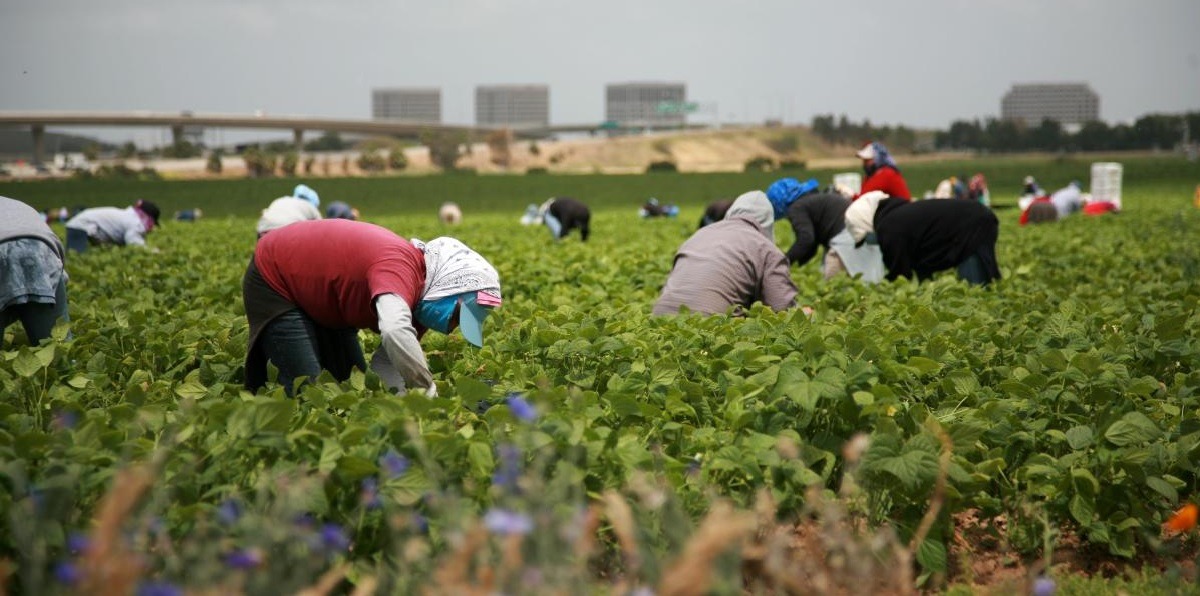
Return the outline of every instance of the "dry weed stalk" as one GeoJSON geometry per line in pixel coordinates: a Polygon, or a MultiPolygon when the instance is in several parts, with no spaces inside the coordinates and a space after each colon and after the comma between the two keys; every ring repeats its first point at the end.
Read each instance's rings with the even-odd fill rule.
{"type": "Polygon", "coordinates": [[[641,562],[636,536],[634,517],[631,508],[626,500],[617,491],[609,490],[604,493],[603,497],[606,507],[606,515],[612,526],[622,550],[626,566],[626,577],[637,577],[641,562]]]}
{"type": "Polygon", "coordinates": [[[349,567],[343,563],[328,570],[311,586],[297,592],[297,596],[325,596],[332,592],[345,577],[349,567]]]}
{"type": "Polygon", "coordinates": [[[692,596],[707,593],[712,579],[713,563],[719,555],[733,546],[740,547],[756,528],[755,515],[747,512],[736,512],[728,502],[720,502],[713,506],[697,530],[688,541],[682,553],[667,569],[658,587],[658,594],[665,596],[692,596]]]}
{"type": "MultiPolygon", "coordinates": [[[[433,585],[429,587],[427,594],[490,594],[490,588],[472,584],[470,574],[471,564],[476,555],[487,543],[487,529],[477,524],[466,530],[464,537],[456,550],[450,554],[433,574],[433,585]]],[[[480,571],[479,576],[484,579],[484,584],[490,584],[489,571],[485,569],[480,571]]]]}
{"type": "Polygon", "coordinates": [[[91,543],[83,555],[80,566],[81,576],[79,593],[84,594],[115,594],[132,593],[143,570],[138,558],[127,547],[120,538],[122,526],[141,501],[152,484],[153,478],[149,469],[143,465],[118,471],[112,485],[99,506],[91,543]]]}

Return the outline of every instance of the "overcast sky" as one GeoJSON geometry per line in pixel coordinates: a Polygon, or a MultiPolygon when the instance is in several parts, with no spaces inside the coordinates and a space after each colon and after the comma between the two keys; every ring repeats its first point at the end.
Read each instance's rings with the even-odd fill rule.
{"type": "Polygon", "coordinates": [[[945,128],[952,120],[998,116],[1001,96],[1016,82],[1087,82],[1100,96],[1100,117],[1110,123],[1131,121],[1146,113],[1200,110],[1200,0],[741,0],[419,0],[0,0],[0,110],[137,110],[288,114],[369,119],[372,87],[440,86],[445,123],[473,124],[474,87],[479,84],[546,84],[550,89],[552,124],[598,122],[604,118],[604,85],[615,82],[670,81],[686,83],[688,98],[714,110],[691,117],[691,122],[758,121],[769,117],[807,124],[815,114],[834,113],[878,123],[945,128]]]}

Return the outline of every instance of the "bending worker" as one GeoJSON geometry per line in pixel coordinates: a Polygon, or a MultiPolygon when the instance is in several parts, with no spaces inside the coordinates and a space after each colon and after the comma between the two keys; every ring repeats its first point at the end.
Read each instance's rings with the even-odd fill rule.
{"type": "Polygon", "coordinates": [[[912,202],[896,198],[888,198],[883,192],[875,191],[862,196],[846,211],[846,226],[856,243],[866,241],[871,234],[876,234],[889,280],[916,275],[919,280],[929,280],[936,272],[956,267],[960,278],[977,285],[986,285],[1001,277],[995,253],[999,222],[990,209],[976,202],[945,200],[912,202]]]}
{"type": "Polygon", "coordinates": [[[752,191],[738,197],[725,215],[725,219],[700,229],[681,245],[674,258],[674,264],[653,311],[655,315],[677,314],[683,306],[691,311],[709,314],[724,314],[732,308],[735,316],[740,315],[755,302],[761,302],[778,312],[796,305],[797,289],[792,280],[786,256],[775,246],[773,238],[774,212],[765,194],[760,191],[752,191]]]}
{"type": "Polygon", "coordinates": [[[67,234],[67,249],[81,253],[86,251],[90,244],[104,245],[109,244],[124,246],[145,246],[145,238],[159,223],[160,209],[152,202],[139,199],[133,206],[123,209],[115,207],[99,207],[84,209],[66,222],[67,234]]]}
{"type": "Polygon", "coordinates": [[[278,379],[290,396],[297,377],[315,378],[323,368],[340,381],[349,378],[352,367],[367,370],[357,330],[370,329],[380,333],[383,342],[372,358],[371,367],[391,389],[420,389],[433,396],[437,392],[419,339],[429,328],[448,335],[457,327],[469,343],[482,347],[482,323],[492,309],[501,305],[499,274],[484,258],[454,238],[437,238],[427,243],[405,239],[378,225],[341,219],[298,222],[261,237],[243,280],[243,294],[250,331],[245,384],[252,391],[266,384],[266,362],[270,361],[280,370],[278,379]]]}
{"type": "Polygon", "coordinates": [[[852,201],[838,192],[820,192],[816,178],[802,183],[792,178],[782,178],[771,185],[766,192],[777,218],[786,217],[794,230],[795,240],[786,253],[789,263],[803,266],[815,257],[820,246],[825,248],[822,266],[824,280],[829,280],[843,272],[853,277],[858,275],[863,282],[874,283],[883,280],[884,268],[879,247],[874,244],[856,245],[845,225],[845,214],[852,201]]]}
{"type": "Polygon", "coordinates": [[[17,320],[21,322],[30,344],[35,345],[51,336],[51,331],[58,320],[68,321],[68,306],[66,288],[67,275],[64,269],[65,250],[60,240],[47,224],[42,214],[23,202],[0,196],[0,338],[4,328],[17,320]]]}

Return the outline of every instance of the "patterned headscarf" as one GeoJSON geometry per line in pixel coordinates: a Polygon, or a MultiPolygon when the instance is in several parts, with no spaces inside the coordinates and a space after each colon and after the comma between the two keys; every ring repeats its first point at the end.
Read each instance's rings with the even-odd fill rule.
{"type": "Polygon", "coordinates": [[[426,243],[413,238],[412,243],[424,253],[426,265],[426,277],[421,300],[429,301],[470,292],[482,292],[500,301],[501,293],[499,276],[494,267],[483,257],[455,238],[440,237],[426,243]]]}

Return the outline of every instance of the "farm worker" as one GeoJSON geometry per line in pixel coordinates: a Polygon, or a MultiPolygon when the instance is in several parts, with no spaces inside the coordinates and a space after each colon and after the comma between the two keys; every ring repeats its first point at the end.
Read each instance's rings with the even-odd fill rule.
{"type": "Polygon", "coordinates": [[[851,276],[861,275],[863,282],[875,283],[883,279],[884,269],[879,247],[871,243],[857,248],[845,225],[845,213],[852,201],[838,192],[822,192],[817,189],[817,182],[814,178],[802,183],[792,178],[781,178],[768,187],[767,194],[777,217],[782,212],[793,228],[795,240],[786,253],[788,262],[802,267],[817,254],[818,247],[824,247],[823,271],[824,279],[828,280],[843,272],[851,276]]]}
{"type": "Polygon", "coordinates": [[[986,179],[982,173],[977,173],[971,177],[968,186],[968,194],[967,198],[974,200],[986,206],[990,206],[990,197],[986,179]]]}
{"type": "Polygon", "coordinates": [[[539,213],[544,223],[550,231],[555,239],[561,239],[574,229],[579,228],[582,241],[587,241],[589,234],[590,209],[580,201],[567,197],[550,198],[539,207],[539,213]]]}
{"type": "Polygon", "coordinates": [[[458,327],[469,343],[482,347],[482,323],[492,309],[501,305],[499,273],[481,256],[454,238],[437,238],[426,243],[402,238],[386,228],[367,223],[338,219],[299,222],[274,231],[260,239],[243,280],[243,297],[250,329],[245,384],[252,392],[265,384],[268,360],[279,369],[279,381],[290,395],[297,377],[313,378],[326,369],[338,380],[348,379],[352,367],[367,370],[357,330],[370,329],[381,334],[381,347],[373,355],[371,367],[390,388],[419,389],[436,396],[433,377],[418,339],[429,329],[448,334],[458,327]]]}
{"type": "Polygon", "coordinates": [[[67,221],[67,249],[82,253],[87,250],[89,244],[110,244],[130,246],[145,246],[145,237],[159,224],[160,210],[153,202],[139,199],[133,206],[123,209],[115,207],[100,207],[84,209],[67,221]]]}
{"type": "Polygon", "coordinates": [[[438,217],[442,224],[449,225],[456,225],[462,222],[463,216],[462,211],[456,203],[450,202],[445,202],[440,206],[438,217]]]}
{"type": "Polygon", "coordinates": [[[882,191],[890,197],[907,201],[911,199],[911,194],[904,178],[898,166],[884,145],[879,142],[872,142],[863,146],[856,154],[862,161],[865,177],[858,196],[877,190],[882,191]]]}
{"type": "Polygon", "coordinates": [[[358,210],[351,207],[348,203],[341,201],[334,201],[327,206],[325,213],[325,217],[331,219],[340,219],[357,220],[359,216],[358,210]]]}
{"type": "Polygon", "coordinates": [[[723,220],[733,201],[728,199],[721,199],[712,202],[708,205],[700,221],[698,228],[702,228],[713,223],[723,220]]]}
{"type": "Polygon", "coordinates": [[[192,209],[188,209],[175,212],[174,217],[175,221],[188,222],[195,222],[204,216],[201,208],[194,208],[192,209]]]}
{"type": "Polygon", "coordinates": [[[294,189],[292,195],[277,198],[263,211],[256,227],[259,238],[271,231],[301,221],[321,219],[319,195],[307,185],[299,184],[294,189]]]}
{"type": "Polygon", "coordinates": [[[762,191],[752,191],[737,197],[723,220],[700,229],[681,245],[674,258],[674,264],[653,311],[655,315],[677,314],[683,306],[694,312],[721,314],[732,310],[738,316],[755,302],[761,302],[778,312],[796,305],[797,288],[792,281],[786,256],[775,246],[773,238],[774,213],[770,202],[762,191]]]}
{"type": "Polygon", "coordinates": [[[23,202],[0,196],[0,332],[10,324],[20,319],[30,343],[34,345],[49,337],[53,327],[59,319],[68,320],[68,307],[66,289],[67,274],[64,270],[65,251],[62,242],[46,223],[42,214],[23,202]]]}
{"type": "Polygon", "coordinates": [[[1073,213],[1081,210],[1085,202],[1081,189],[1081,184],[1077,181],[1072,181],[1065,187],[1056,191],[1050,195],[1050,201],[1054,206],[1058,215],[1058,219],[1062,219],[1073,213]]]}
{"type": "Polygon", "coordinates": [[[941,180],[935,189],[931,197],[927,196],[927,198],[940,199],[949,199],[953,197],[953,191],[956,180],[953,175],[949,178],[941,180]]]}
{"type": "Polygon", "coordinates": [[[677,217],[679,209],[676,205],[661,205],[657,198],[651,197],[639,210],[639,216],[643,218],[662,217],[677,217]]]}
{"type": "Polygon", "coordinates": [[[1049,196],[1040,196],[1032,199],[1023,210],[1018,223],[1023,226],[1029,223],[1041,223],[1054,222],[1058,220],[1058,212],[1051,201],[1049,196]]]}
{"type": "Polygon", "coordinates": [[[888,197],[879,190],[862,196],[846,212],[846,225],[855,242],[864,242],[871,233],[876,234],[889,280],[916,275],[919,280],[928,280],[938,271],[957,267],[959,277],[973,284],[985,285],[1001,277],[995,254],[999,222],[990,209],[974,201],[926,201],[914,202],[888,197]]]}
{"type": "Polygon", "coordinates": [[[525,212],[520,219],[520,223],[523,225],[539,225],[542,223],[542,219],[539,213],[538,205],[531,203],[527,207],[525,212]]]}
{"type": "Polygon", "coordinates": [[[1120,207],[1115,202],[1109,201],[1091,201],[1084,205],[1082,211],[1084,215],[1093,216],[1103,215],[1109,213],[1115,214],[1120,212],[1120,207]]]}
{"type": "Polygon", "coordinates": [[[1039,197],[1045,194],[1033,176],[1027,175],[1023,180],[1023,185],[1022,196],[1039,197]]]}

